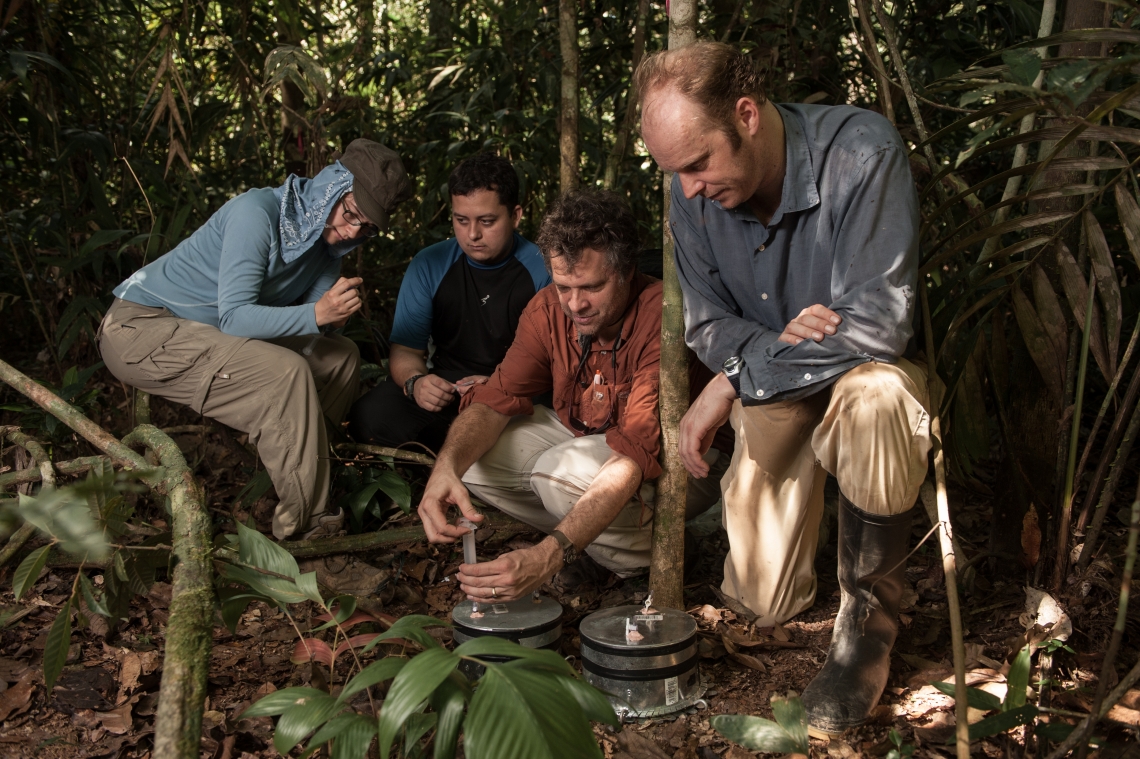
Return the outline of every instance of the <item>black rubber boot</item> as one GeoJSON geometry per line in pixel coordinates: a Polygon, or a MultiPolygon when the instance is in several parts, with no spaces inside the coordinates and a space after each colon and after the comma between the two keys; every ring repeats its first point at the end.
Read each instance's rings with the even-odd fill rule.
{"type": "Polygon", "coordinates": [[[823,668],[801,696],[808,714],[810,732],[820,737],[831,737],[864,723],[878,702],[888,680],[890,652],[897,634],[899,605],[902,593],[905,559],[909,546],[911,515],[910,511],[894,516],[877,516],[856,507],[840,494],[838,521],[838,575],[842,594],[828,655],[823,668]]]}

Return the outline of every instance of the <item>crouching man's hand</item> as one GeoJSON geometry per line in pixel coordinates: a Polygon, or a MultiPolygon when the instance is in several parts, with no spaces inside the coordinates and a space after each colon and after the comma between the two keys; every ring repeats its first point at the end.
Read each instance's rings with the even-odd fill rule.
{"type": "Polygon", "coordinates": [[[457,575],[457,580],[469,599],[482,603],[516,600],[527,596],[551,578],[562,566],[561,552],[557,542],[552,538],[548,538],[533,547],[512,551],[492,561],[478,563],[474,565],[462,564],[457,575]]]}
{"type": "Polygon", "coordinates": [[[418,509],[429,542],[438,543],[452,543],[470,530],[448,522],[448,512],[451,506],[457,506],[464,517],[478,524],[485,518],[474,509],[465,486],[459,478],[445,468],[441,468],[438,464],[428,482],[418,509]]]}

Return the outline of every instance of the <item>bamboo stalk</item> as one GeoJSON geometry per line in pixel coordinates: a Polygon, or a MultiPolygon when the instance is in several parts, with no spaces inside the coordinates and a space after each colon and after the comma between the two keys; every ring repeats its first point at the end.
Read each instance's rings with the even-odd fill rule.
{"type": "Polygon", "coordinates": [[[172,516],[172,550],[176,558],[170,614],[166,632],[164,663],[155,728],[154,755],[163,758],[198,759],[202,717],[207,688],[214,614],[213,568],[211,563],[212,529],[202,487],[193,476],[175,442],[152,425],[144,425],[137,428],[124,439],[126,445],[144,445],[155,452],[164,469],[172,516]]]}
{"type": "MultiPolygon", "coordinates": [[[[626,100],[626,109],[612,149],[607,159],[602,187],[608,190],[615,184],[619,167],[624,159],[630,134],[633,130],[637,115],[637,100],[638,96],[634,75],[644,54],[649,12],[649,0],[639,0],[631,61],[631,78],[626,100]]],[[[738,3],[737,13],[740,7],[738,3]]]]}
{"type": "MultiPolygon", "coordinates": [[[[965,657],[961,612],[957,589],[957,573],[946,485],[945,459],[941,438],[940,403],[937,378],[937,365],[927,288],[920,282],[921,299],[928,365],[928,385],[930,390],[931,428],[939,522],[942,528],[939,532],[950,622],[956,693],[963,697],[966,692],[965,657]]],[[[925,151],[932,173],[936,175],[937,161],[931,146],[915,93],[908,76],[890,17],[884,11],[882,0],[874,0],[875,11],[878,18],[894,65],[921,140],[925,143],[925,151]]],[[[967,698],[955,698],[956,732],[956,747],[958,759],[970,759],[968,711],[967,698]]]]}
{"type": "MultiPolygon", "coordinates": [[[[660,459],[662,472],[658,479],[650,567],[649,586],[658,607],[684,609],[684,529],[688,476],[678,454],[680,421],[689,404],[688,352],[684,342],[683,298],[674,260],[674,246],[669,218],[670,192],[673,175],[667,172],[663,176],[663,283],[659,409],[662,444],[660,459]]],[[[694,0],[674,0],[669,10],[669,49],[678,49],[693,44],[696,38],[696,11],[694,0]]]]}
{"type": "Polygon", "coordinates": [[[1078,561],[1078,568],[1083,571],[1090,562],[1109,506],[1112,500],[1126,461],[1138,432],[1140,432],[1140,404],[1133,409],[1129,424],[1117,453],[1088,532],[1085,538],[1084,547],[1078,561]]]}
{"type": "MultiPolygon", "coordinates": [[[[1061,514],[1056,536],[1056,553],[1053,587],[1059,590],[1067,572],[1069,549],[1069,531],[1071,516],[1070,503],[1073,491],[1077,449],[1079,441],[1080,423],[1083,407],[1083,398],[1087,369],[1091,329],[1084,329],[1080,349],[1074,409],[1072,419],[1061,514]]],[[[1091,327],[1096,283],[1094,273],[1090,270],[1090,287],[1084,324],[1091,327]]]]}
{"type": "MultiPolygon", "coordinates": [[[[1102,666],[1091,711],[1094,715],[1098,713],[1103,703],[1107,684],[1125,631],[1131,584],[1136,558],[1138,536],[1140,536],[1140,483],[1138,483],[1137,492],[1131,507],[1130,525],[1116,619],[1108,648],[1102,666]]],[[[1087,741],[1082,741],[1078,750],[1078,759],[1083,759],[1087,751],[1087,741]]]]}

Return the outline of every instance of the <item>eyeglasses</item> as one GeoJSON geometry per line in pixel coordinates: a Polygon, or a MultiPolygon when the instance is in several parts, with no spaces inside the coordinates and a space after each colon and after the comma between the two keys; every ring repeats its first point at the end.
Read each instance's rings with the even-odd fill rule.
{"type": "Polygon", "coordinates": [[[342,215],[346,223],[350,225],[361,229],[365,237],[373,237],[378,235],[380,231],[378,227],[366,221],[360,216],[359,211],[355,211],[350,208],[346,199],[342,211],[342,215]]]}

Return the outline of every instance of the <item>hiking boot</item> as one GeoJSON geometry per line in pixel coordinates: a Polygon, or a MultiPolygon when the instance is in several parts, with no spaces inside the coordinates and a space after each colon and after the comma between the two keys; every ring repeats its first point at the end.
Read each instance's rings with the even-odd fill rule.
{"type": "Polygon", "coordinates": [[[343,554],[299,562],[299,567],[302,572],[316,572],[316,578],[319,585],[329,592],[339,595],[372,596],[391,579],[392,573],[391,569],[379,569],[348,555],[343,554]]]}
{"type": "Polygon", "coordinates": [[[342,507],[335,512],[324,512],[313,517],[310,521],[308,530],[301,536],[300,540],[308,540],[346,535],[344,525],[346,514],[342,507]]]}
{"type": "Polygon", "coordinates": [[[905,560],[908,551],[911,523],[911,512],[890,516],[881,516],[862,511],[840,494],[838,522],[838,576],[841,592],[841,600],[826,661],[822,669],[801,695],[809,720],[809,731],[814,737],[829,738],[864,723],[879,701],[888,679],[891,650],[897,634],[899,606],[902,592],[905,560]]]}

